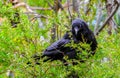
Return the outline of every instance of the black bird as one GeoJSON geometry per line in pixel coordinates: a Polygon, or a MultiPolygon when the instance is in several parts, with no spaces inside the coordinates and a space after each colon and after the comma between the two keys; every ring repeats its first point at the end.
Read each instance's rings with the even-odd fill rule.
{"type": "MultiPolygon", "coordinates": [[[[66,33],[63,37],[63,38],[55,42],[48,47],[43,53],[42,58],[46,57],[48,58],[43,61],[45,62],[49,60],[53,61],[56,60],[60,60],[64,63],[67,61],[63,59],[64,56],[68,56],[68,59],[78,59],[76,58],[78,51],[78,50],[75,49],[77,48],[73,48],[73,47],[69,45],[70,46],[66,46],[66,45],[71,43],[73,42],[75,44],[82,43],[86,43],[90,45],[91,49],[90,54],[93,55],[95,54],[95,51],[97,47],[97,42],[95,37],[93,33],[88,27],[87,23],[80,19],[76,19],[72,21],[72,27],[71,31],[66,33]]],[[[78,52],[80,53],[81,53],[83,52],[78,52]]],[[[83,50],[85,49],[84,47],[83,50]]],[[[79,60],[81,60],[80,58],[79,60]]]]}
{"type": "MultiPolygon", "coordinates": [[[[35,54],[31,57],[34,58],[35,62],[35,64],[39,64],[38,65],[40,64],[39,61],[41,58],[48,57],[45,59],[43,59],[43,62],[45,62],[49,60],[51,61],[58,60],[62,61],[64,64],[65,65],[67,65],[66,60],[62,58],[66,55],[67,55],[69,59],[71,59],[75,58],[76,54],[75,49],[71,48],[73,47],[67,46],[67,44],[71,43],[72,39],[72,35],[68,33],[72,33],[68,31],[69,32],[65,32],[67,33],[63,36],[63,38],[53,43],[43,52],[42,56],[37,55],[39,54],[35,54]]],[[[29,64],[31,64],[31,62],[26,63],[29,64]]]]}
{"type": "Polygon", "coordinates": [[[69,32],[67,32],[62,39],[59,40],[55,42],[47,48],[44,52],[42,56],[42,58],[46,56],[49,57],[45,60],[43,61],[45,62],[49,60],[53,61],[55,60],[59,60],[63,61],[64,64],[65,62],[67,61],[62,58],[66,55],[67,55],[69,59],[71,59],[75,58],[76,54],[75,49],[71,48],[73,47],[67,46],[66,45],[66,44],[71,43],[72,39],[71,34],[70,36],[69,32]]]}
{"type": "Polygon", "coordinates": [[[97,42],[95,37],[93,33],[88,27],[87,23],[84,21],[80,19],[76,19],[72,21],[72,34],[74,35],[72,35],[75,42],[76,43],[81,43],[79,42],[90,44],[91,50],[91,54],[94,55],[95,53],[95,51],[97,47],[97,42]]]}

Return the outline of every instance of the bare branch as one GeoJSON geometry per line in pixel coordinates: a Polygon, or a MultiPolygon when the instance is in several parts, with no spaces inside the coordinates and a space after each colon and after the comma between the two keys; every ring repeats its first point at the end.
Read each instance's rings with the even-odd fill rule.
{"type": "Polygon", "coordinates": [[[69,16],[70,14],[70,18],[72,21],[72,14],[71,14],[69,6],[70,0],[67,0],[68,10],[69,16]]]}
{"type": "Polygon", "coordinates": [[[37,18],[48,18],[48,17],[43,15],[39,15],[34,17],[29,21],[31,21],[37,18]]]}
{"type": "Polygon", "coordinates": [[[20,3],[19,3],[13,6],[12,8],[16,8],[15,9],[19,7],[24,7],[30,12],[34,12],[26,3],[22,2],[20,3]]]}
{"type": "Polygon", "coordinates": [[[59,9],[60,7],[62,11],[63,9],[64,11],[64,9],[62,5],[60,0],[58,0],[59,9]]]}
{"type": "Polygon", "coordinates": [[[73,12],[77,13],[78,17],[79,18],[80,18],[79,7],[79,0],[72,0],[73,6],[73,12]]]}
{"type": "Polygon", "coordinates": [[[51,8],[52,9],[54,10],[54,7],[52,6],[48,0],[45,0],[51,8]]]}
{"type": "MultiPolygon", "coordinates": [[[[25,7],[29,13],[34,13],[32,14],[36,17],[35,18],[39,16],[39,14],[38,14],[34,11],[32,10],[30,6],[23,2],[22,2],[15,4],[12,8],[25,7]]],[[[42,28],[44,28],[43,24],[40,18],[37,18],[38,24],[39,22],[39,27],[42,28]]]]}
{"type": "MultiPolygon", "coordinates": [[[[47,8],[39,7],[29,7],[33,10],[53,10],[51,8],[47,8]]],[[[63,9],[68,7],[71,6],[72,6],[72,4],[66,5],[67,4],[63,5],[63,9]]]]}
{"type": "Polygon", "coordinates": [[[104,23],[98,30],[95,35],[97,35],[101,32],[108,22],[113,16],[115,14],[119,7],[119,3],[117,1],[116,3],[116,8],[111,12],[110,16],[106,19],[104,23]]]}
{"type": "Polygon", "coordinates": [[[31,7],[32,10],[53,10],[51,8],[47,8],[37,7],[31,7]]]}
{"type": "Polygon", "coordinates": [[[94,34],[96,34],[96,32],[98,29],[101,21],[102,11],[102,4],[100,0],[97,7],[98,8],[96,14],[96,23],[94,29],[94,34]]]}

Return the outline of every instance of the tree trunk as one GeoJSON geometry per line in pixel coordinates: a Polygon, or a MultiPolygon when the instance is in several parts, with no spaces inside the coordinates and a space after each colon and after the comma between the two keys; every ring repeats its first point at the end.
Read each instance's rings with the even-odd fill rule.
{"type": "Polygon", "coordinates": [[[101,21],[102,11],[102,5],[101,1],[99,1],[98,6],[98,7],[96,15],[96,24],[94,28],[94,34],[96,34],[101,21]]]}
{"type": "Polygon", "coordinates": [[[73,14],[74,12],[77,13],[78,17],[80,17],[79,8],[80,10],[79,6],[79,2],[80,4],[79,0],[72,0],[73,6],[73,14]]]}
{"type": "MultiPolygon", "coordinates": [[[[113,5],[114,1],[115,0],[106,0],[106,6],[107,14],[109,17],[112,11],[112,9],[114,9],[112,5],[113,5]]],[[[111,18],[108,22],[108,34],[111,35],[112,33],[112,31],[115,27],[116,29],[115,21],[114,23],[113,18],[111,18]]]]}
{"type": "MultiPolygon", "coordinates": [[[[51,41],[52,44],[56,39],[59,39],[59,27],[56,23],[55,21],[53,24],[53,26],[51,30],[52,35],[51,36],[52,40],[51,41]]],[[[55,19],[56,17],[57,19],[57,16],[59,9],[63,10],[63,8],[61,2],[63,0],[54,0],[54,4],[53,9],[56,15],[55,19]]]]}
{"type": "MultiPolygon", "coordinates": [[[[103,29],[106,25],[116,12],[118,10],[120,3],[119,5],[118,1],[114,0],[114,8],[111,13],[110,16],[108,16],[103,24],[97,31],[95,35],[98,35],[103,29]]],[[[117,27],[115,27],[114,28],[117,32],[117,27]]]]}

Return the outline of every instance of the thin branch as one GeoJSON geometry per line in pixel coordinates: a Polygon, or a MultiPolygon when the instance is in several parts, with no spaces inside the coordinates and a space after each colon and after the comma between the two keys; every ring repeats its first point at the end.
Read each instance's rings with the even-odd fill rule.
{"type": "Polygon", "coordinates": [[[20,7],[24,7],[30,12],[34,12],[26,3],[22,2],[20,3],[19,3],[13,6],[12,8],[16,9],[16,8],[20,7]]]}
{"type": "Polygon", "coordinates": [[[96,14],[96,23],[94,29],[94,34],[96,34],[96,32],[98,29],[101,21],[102,9],[102,4],[100,0],[97,7],[98,8],[96,14]]]}
{"type": "Polygon", "coordinates": [[[113,16],[115,14],[119,7],[119,3],[116,3],[116,8],[111,12],[110,16],[106,19],[104,23],[98,30],[95,35],[97,35],[101,32],[108,22],[113,16]]]}
{"type": "Polygon", "coordinates": [[[33,15],[37,14],[35,17],[36,18],[46,18],[46,19],[50,17],[43,15],[40,14],[39,16],[39,14],[31,12],[25,12],[25,14],[32,15],[33,15]]]}
{"type": "Polygon", "coordinates": [[[52,6],[48,0],[45,0],[51,8],[52,9],[54,10],[54,7],[52,6]]]}
{"type": "Polygon", "coordinates": [[[29,20],[32,21],[35,19],[40,18],[49,18],[47,16],[41,15],[37,15],[39,16],[35,16],[31,19],[29,20]]]}
{"type": "MultiPolygon", "coordinates": [[[[47,10],[53,10],[51,8],[47,8],[39,7],[29,7],[33,10],[44,10],[42,11],[47,10]]],[[[74,6],[71,4],[67,5],[63,5],[63,9],[69,7],[70,6],[74,6]]]]}
{"type": "Polygon", "coordinates": [[[69,7],[74,5],[71,3],[67,4],[69,3],[66,4],[66,2],[63,6],[63,8],[66,8],[69,7]]]}
{"type": "Polygon", "coordinates": [[[68,10],[68,12],[70,16],[70,17],[72,21],[72,14],[71,14],[69,6],[70,0],[67,0],[68,10]]]}
{"type": "Polygon", "coordinates": [[[62,5],[60,0],[58,0],[58,4],[62,11],[63,9],[64,11],[64,7],[62,5]]]}
{"type": "MultiPolygon", "coordinates": [[[[17,4],[12,7],[13,8],[24,7],[29,11],[27,12],[33,13],[33,14],[35,17],[40,15],[38,14],[34,11],[32,10],[30,6],[23,2],[21,2],[17,4]]],[[[40,18],[37,18],[38,24],[39,22],[39,27],[42,28],[44,28],[43,23],[40,18]]]]}
{"type": "Polygon", "coordinates": [[[47,8],[37,7],[31,7],[32,10],[53,10],[51,8],[47,8]]]}
{"type": "Polygon", "coordinates": [[[25,14],[34,15],[40,15],[34,12],[24,12],[25,14]]]}

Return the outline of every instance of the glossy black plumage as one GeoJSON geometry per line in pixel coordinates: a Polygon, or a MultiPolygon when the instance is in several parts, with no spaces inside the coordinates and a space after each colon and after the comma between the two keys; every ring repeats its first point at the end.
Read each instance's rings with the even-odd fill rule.
{"type": "Polygon", "coordinates": [[[57,60],[61,60],[64,61],[62,60],[66,61],[62,58],[66,55],[67,55],[69,59],[75,58],[76,52],[75,54],[75,49],[71,48],[73,47],[66,46],[66,44],[71,43],[72,40],[70,34],[67,32],[62,39],[59,40],[50,45],[44,52],[42,57],[48,56],[47,57],[49,58],[43,61],[52,60],[50,61],[57,60]],[[71,54],[72,54],[72,55],[71,56],[71,54]]]}
{"type": "Polygon", "coordinates": [[[77,43],[83,42],[84,44],[84,42],[88,44],[90,44],[91,50],[92,51],[91,54],[94,55],[95,53],[95,51],[97,47],[97,42],[95,37],[93,33],[88,27],[87,23],[84,21],[80,19],[75,19],[74,21],[73,19],[72,26],[72,32],[74,41],[77,43]],[[75,34],[75,28],[78,28],[77,34],[75,34]]]}
{"type": "MultiPolygon", "coordinates": [[[[63,58],[64,56],[68,56],[68,59],[76,59],[76,58],[78,51],[79,50],[75,50],[77,49],[70,46],[71,45],[67,46],[65,46],[73,41],[74,44],[82,43],[86,43],[90,45],[91,49],[90,54],[93,55],[95,54],[95,51],[97,47],[97,42],[95,37],[93,33],[88,27],[87,23],[80,19],[76,19],[72,21],[72,27],[71,31],[66,33],[63,38],[55,42],[48,47],[43,53],[42,58],[46,56],[48,58],[44,60],[44,62],[49,60],[53,61],[54,60],[60,60],[64,62],[66,62],[63,58]]],[[[81,53],[83,52],[78,52],[81,53]]],[[[78,47],[80,47],[79,45],[78,47]]],[[[85,49],[84,47],[83,49],[85,49]]]]}

